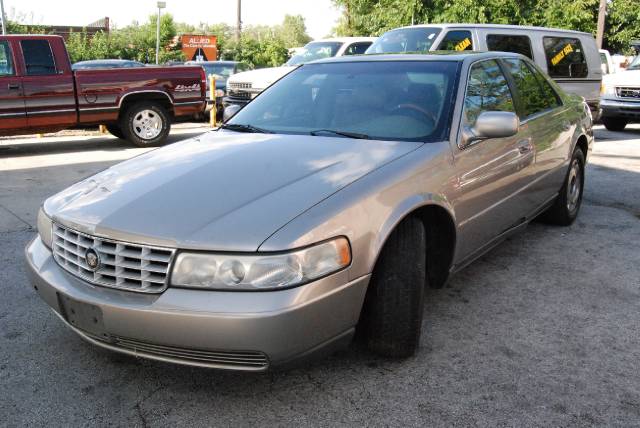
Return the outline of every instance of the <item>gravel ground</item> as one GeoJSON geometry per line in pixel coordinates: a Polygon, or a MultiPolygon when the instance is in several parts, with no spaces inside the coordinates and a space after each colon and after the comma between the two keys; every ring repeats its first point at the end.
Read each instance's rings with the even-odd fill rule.
{"type": "MultiPolygon", "coordinates": [[[[36,208],[48,195],[116,161],[142,152],[103,136],[88,140],[6,140],[0,143],[0,281],[3,290],[0,313],[0,426],[40,425],[217,426],[275,425],[442,426],[586,426],[591,425],[640,426],[640,137],[640,127],[621,134],[598,129],[596,146],[588,168],[585,199],[579,219],[568,229],[534,223],[453,278],[447,288],[427,292],[422,345],[416,357],[397,362],[377,358],[354,346],[330,357],[295,370],[258,375],[190,368],[136,359],[104,351],[87,344],[66,329],[29,287],[23,266],[23,248],[32,236],[36,208]]],[[[173,139],[192,135],[186,132],[173,139]]]]}

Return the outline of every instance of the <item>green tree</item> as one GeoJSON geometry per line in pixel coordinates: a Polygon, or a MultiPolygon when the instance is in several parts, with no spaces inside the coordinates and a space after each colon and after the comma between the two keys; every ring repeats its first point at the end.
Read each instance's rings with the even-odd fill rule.
{"type": "MultiPolygon", "coordinates": [[[[337,26],[333,31],[339,35],[378,35],[390,29],[414,23],[440,23],[444,22],[487,23],[544,26],[590,32],[595,35],[599,0],[484,0],[480,2],[471,0],[333,0],[335,5],[342,8],[343,13],[337,26]]],[[[604,45],[614,52],[627,49],[631,40],[640,38],[640,8],[637,0],[611,0],[606,21],[604,45]]]]}
{"type": "Polygon", "coordinates": [[[305,20],[301,15],[285,15],[283,22],[277,29],[277,34],[287,48],[303,46],[311,41],[311,37],[307,34],[305,20]]]}

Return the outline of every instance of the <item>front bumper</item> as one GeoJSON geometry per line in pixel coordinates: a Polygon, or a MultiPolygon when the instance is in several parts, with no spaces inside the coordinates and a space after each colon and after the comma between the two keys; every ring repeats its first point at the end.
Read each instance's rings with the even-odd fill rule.
{"type": "Polygon", "coordinates": [[[37,236],[25,249],[29,277],[32,285],[40,296],[68,326],[86,340],[108,349],[150,359],[197,366],[227,369],[262,371],[274,366],[286,365],[317,354],[322,354],[347,345],[351,341],[364,299],[369,277],[365,276],[349,282],[347,269],[306,285],[286,290],[262,292],[223,292],[168,288],[164,293],[151,295],[93,286],[62,270],[54,260],[50,251],[37,236]]]}
{"type": "Polygon", "coordinates": [[[636,101],[632,101],[613,99],[602,98],[600,104],[600,113],[601,117],[608,117],[623,118],[632,121],[640,121],[640,100],[636,101]]]}

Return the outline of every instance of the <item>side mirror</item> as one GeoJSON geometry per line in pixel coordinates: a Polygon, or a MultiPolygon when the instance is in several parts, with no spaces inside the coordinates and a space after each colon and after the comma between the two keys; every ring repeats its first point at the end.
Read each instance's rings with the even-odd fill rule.
{"type": "Polygon", "coordinates": [[[519,120],[517,115],[511,112],[491,111],[487,111],[481,113],[477,118],[475,124],[471,127],[463,127],[462,140],[461,144],[463,148],[471,145],[476,142],[481,141],[486,139],[510,137],[518,133],[519,127],[519,120]]]}
{"type": "Polygon", "coordinates": [[[243,106],[236,104],[231,104],[227,106],[226,106],[223,113],[223,122],[226,122],[234,116],[237,112],[241,110],[243,106]]]}

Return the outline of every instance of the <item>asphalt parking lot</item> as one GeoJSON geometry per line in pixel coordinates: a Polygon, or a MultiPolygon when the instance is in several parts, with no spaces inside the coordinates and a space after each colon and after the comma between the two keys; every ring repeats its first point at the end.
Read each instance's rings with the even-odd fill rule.
{"type": "MultiPolygon", "coordinates": [[[[394,426],[404,425],[557,426],[611,425],[640,427],[640,126],[619,134],[597,128],[595,148],[588,165],[585,198],[579,218],[569,229],[534,223],[453,278],[447,288],[427,292],[421,349],[416,357],[402,361],[381,360],[354,346],[331,357],[294,370],[256,375],[183,367],[120,356],[91,346],[66,329],[29,286],[23,266],[23,248],[34,235],[37,208],[46,197],[84,177],[144,151],[110,137],[67,137],[0,141],[0,361],[0,425],[21,426],[134,425],[138,426],[185,425],[245,426],[249,425],[394,426]]],[[[186,127],[173,133],[172,141],[196,135],[207,129],[186,127]]]]}

